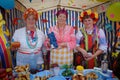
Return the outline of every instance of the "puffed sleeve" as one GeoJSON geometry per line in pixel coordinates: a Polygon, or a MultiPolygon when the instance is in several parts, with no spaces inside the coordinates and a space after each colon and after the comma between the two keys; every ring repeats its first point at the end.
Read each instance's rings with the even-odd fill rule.
{"type": "Polygon", "coordinates": [[[76,34],[76,46],[80,46],[80,41],[83,35],[82,35],[81,31],[78,31],[76,34]]]}
{"type": "Polygon", "coordinates": [[[18,41],[18,37],[19,35],[18,30],[15,30],[15,31],[12,38],[12,43],[14,41],[18,41]]]}
{"type": "Polygon", "coordinates": [[[74,49],[76,45],[76,39],[74,30],[71,26],[70,33],[70,41],[67,42],[68,49],[74,49]]]}
{"type": "Polygon", "coordinates": [[[101,28],[99,31],[99,42],[100,46],[99,44],[99,49],[104,50],[102,51],[107,52],[107,43],[105,34],[103,30],[101,28]]]}

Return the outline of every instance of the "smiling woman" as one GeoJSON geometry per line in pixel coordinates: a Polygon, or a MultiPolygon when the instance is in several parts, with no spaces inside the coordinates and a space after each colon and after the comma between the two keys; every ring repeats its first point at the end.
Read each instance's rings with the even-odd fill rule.
{"type": "Polygon", "coordinates": [[[36,69],[40,69],[40,65],[42,65],[44,63],[42,55],[42,53],[45,53],[45,47],[43,52],[43,50],[42,50],[44,46],[43,45],[45,38],[45,34],[44,36],[43,32],[38,29],[37,28],[35,25],[35,24],[38,19],[38,14],[36,10],[32,8],[28,8],[24,13],[23,15],[25,23],[26,23],[26,26],[22,28],[16,30],[13,36],[12,41],[15,42],[19,42],[20,44],[21,45],[17,48],[16,49],[13,45],[12,49],[14,50],[17,49],[17,55],[16,59],[17,65],[23,65],[30,64],[30,68],[32,69],[32,68],[36,69]]]}
{"type": "Polygon", "coordinates": [[[86,10],[88,11],[81,12],[80,19],[82,23],[83,21],[83,23],[85,27],[81,28],[81,30],[77,32],[76,36],[77,42],[76,40],[77,44],[77,47],[75,48],[79,51],[77,52],[82,55],[79,56],[79,55],[76,57],[76,64],[78,65],[82,65],[86,68],[93,68],[95,66],[100,66],[100,62],[101,63],[98,56],[101,54],[106,52],[107,48],[107,46],[105,34],[103,30],[102,29],[98,29],[98,28],[95,24],[98,20],[98,14],[95,12],[90,11],[92,10],[86,10]],[[96,61],[96,57],[98,57],[97,59],[96,61]]]}
{"type": "MultiPolygon", "coordinates": [[[[55,35],[56,40],[58,45],[58,47],[53,49],[51,49],[50,54],[50,64],[55,64],[55,63],[59,65],[60,66],[65,65],[63,64],[67,64],[69,65],[73,64],[73,50],[75,47],[76,42],[75,41],[75,37],[74,30],[71,26],[66,24],[66,22],[68,15],[67,11],[64,9],[60,9],[59,11],[58,9],[57,16],[57,25],[56,25],[52,27],[50,27],[49,33],[52,33],[52,31],[55,35]]],[[[48,46],[47,44],[50,44],[49,40],[46,40],[46,47],[47,46],[48,46]]],[[[52,48],[52,46],[50,47],[52,48]]]]}

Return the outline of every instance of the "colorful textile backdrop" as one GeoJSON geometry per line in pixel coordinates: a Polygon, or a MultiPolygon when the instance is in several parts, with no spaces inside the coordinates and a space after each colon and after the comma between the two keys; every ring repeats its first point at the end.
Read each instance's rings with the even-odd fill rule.
{"type": "Polygon", "coordinates": [[[2,20],[2,16],[0,13],[0,55],[3,69],[4,68],[12,67],[12,62],[10,50],[10,45],[8,43],[8,36],[10,35],[8,29],[6,29],[6,27],[4,25],[5,21],[4,23],[4,20],[2,20]]]}

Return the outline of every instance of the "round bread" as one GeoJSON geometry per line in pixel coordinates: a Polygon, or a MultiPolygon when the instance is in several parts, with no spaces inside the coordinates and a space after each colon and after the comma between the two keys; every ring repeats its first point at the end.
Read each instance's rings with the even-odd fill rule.
{"type": "Polygon", "coordinates": [[[19,48],[20,46],[20,42],[13,42],[12,41],[11,46],[15,48],[19,48]]]}

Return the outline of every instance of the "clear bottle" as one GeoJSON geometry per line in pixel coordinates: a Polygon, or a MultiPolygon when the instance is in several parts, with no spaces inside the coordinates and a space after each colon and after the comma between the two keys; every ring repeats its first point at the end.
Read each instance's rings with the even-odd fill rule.
{"type": "Polygon", "coordinates": [[[101,63],[101,69],[103,73],[107,73],[108,67],[107,55],[105,55],[104,58],[101,63]]]}

